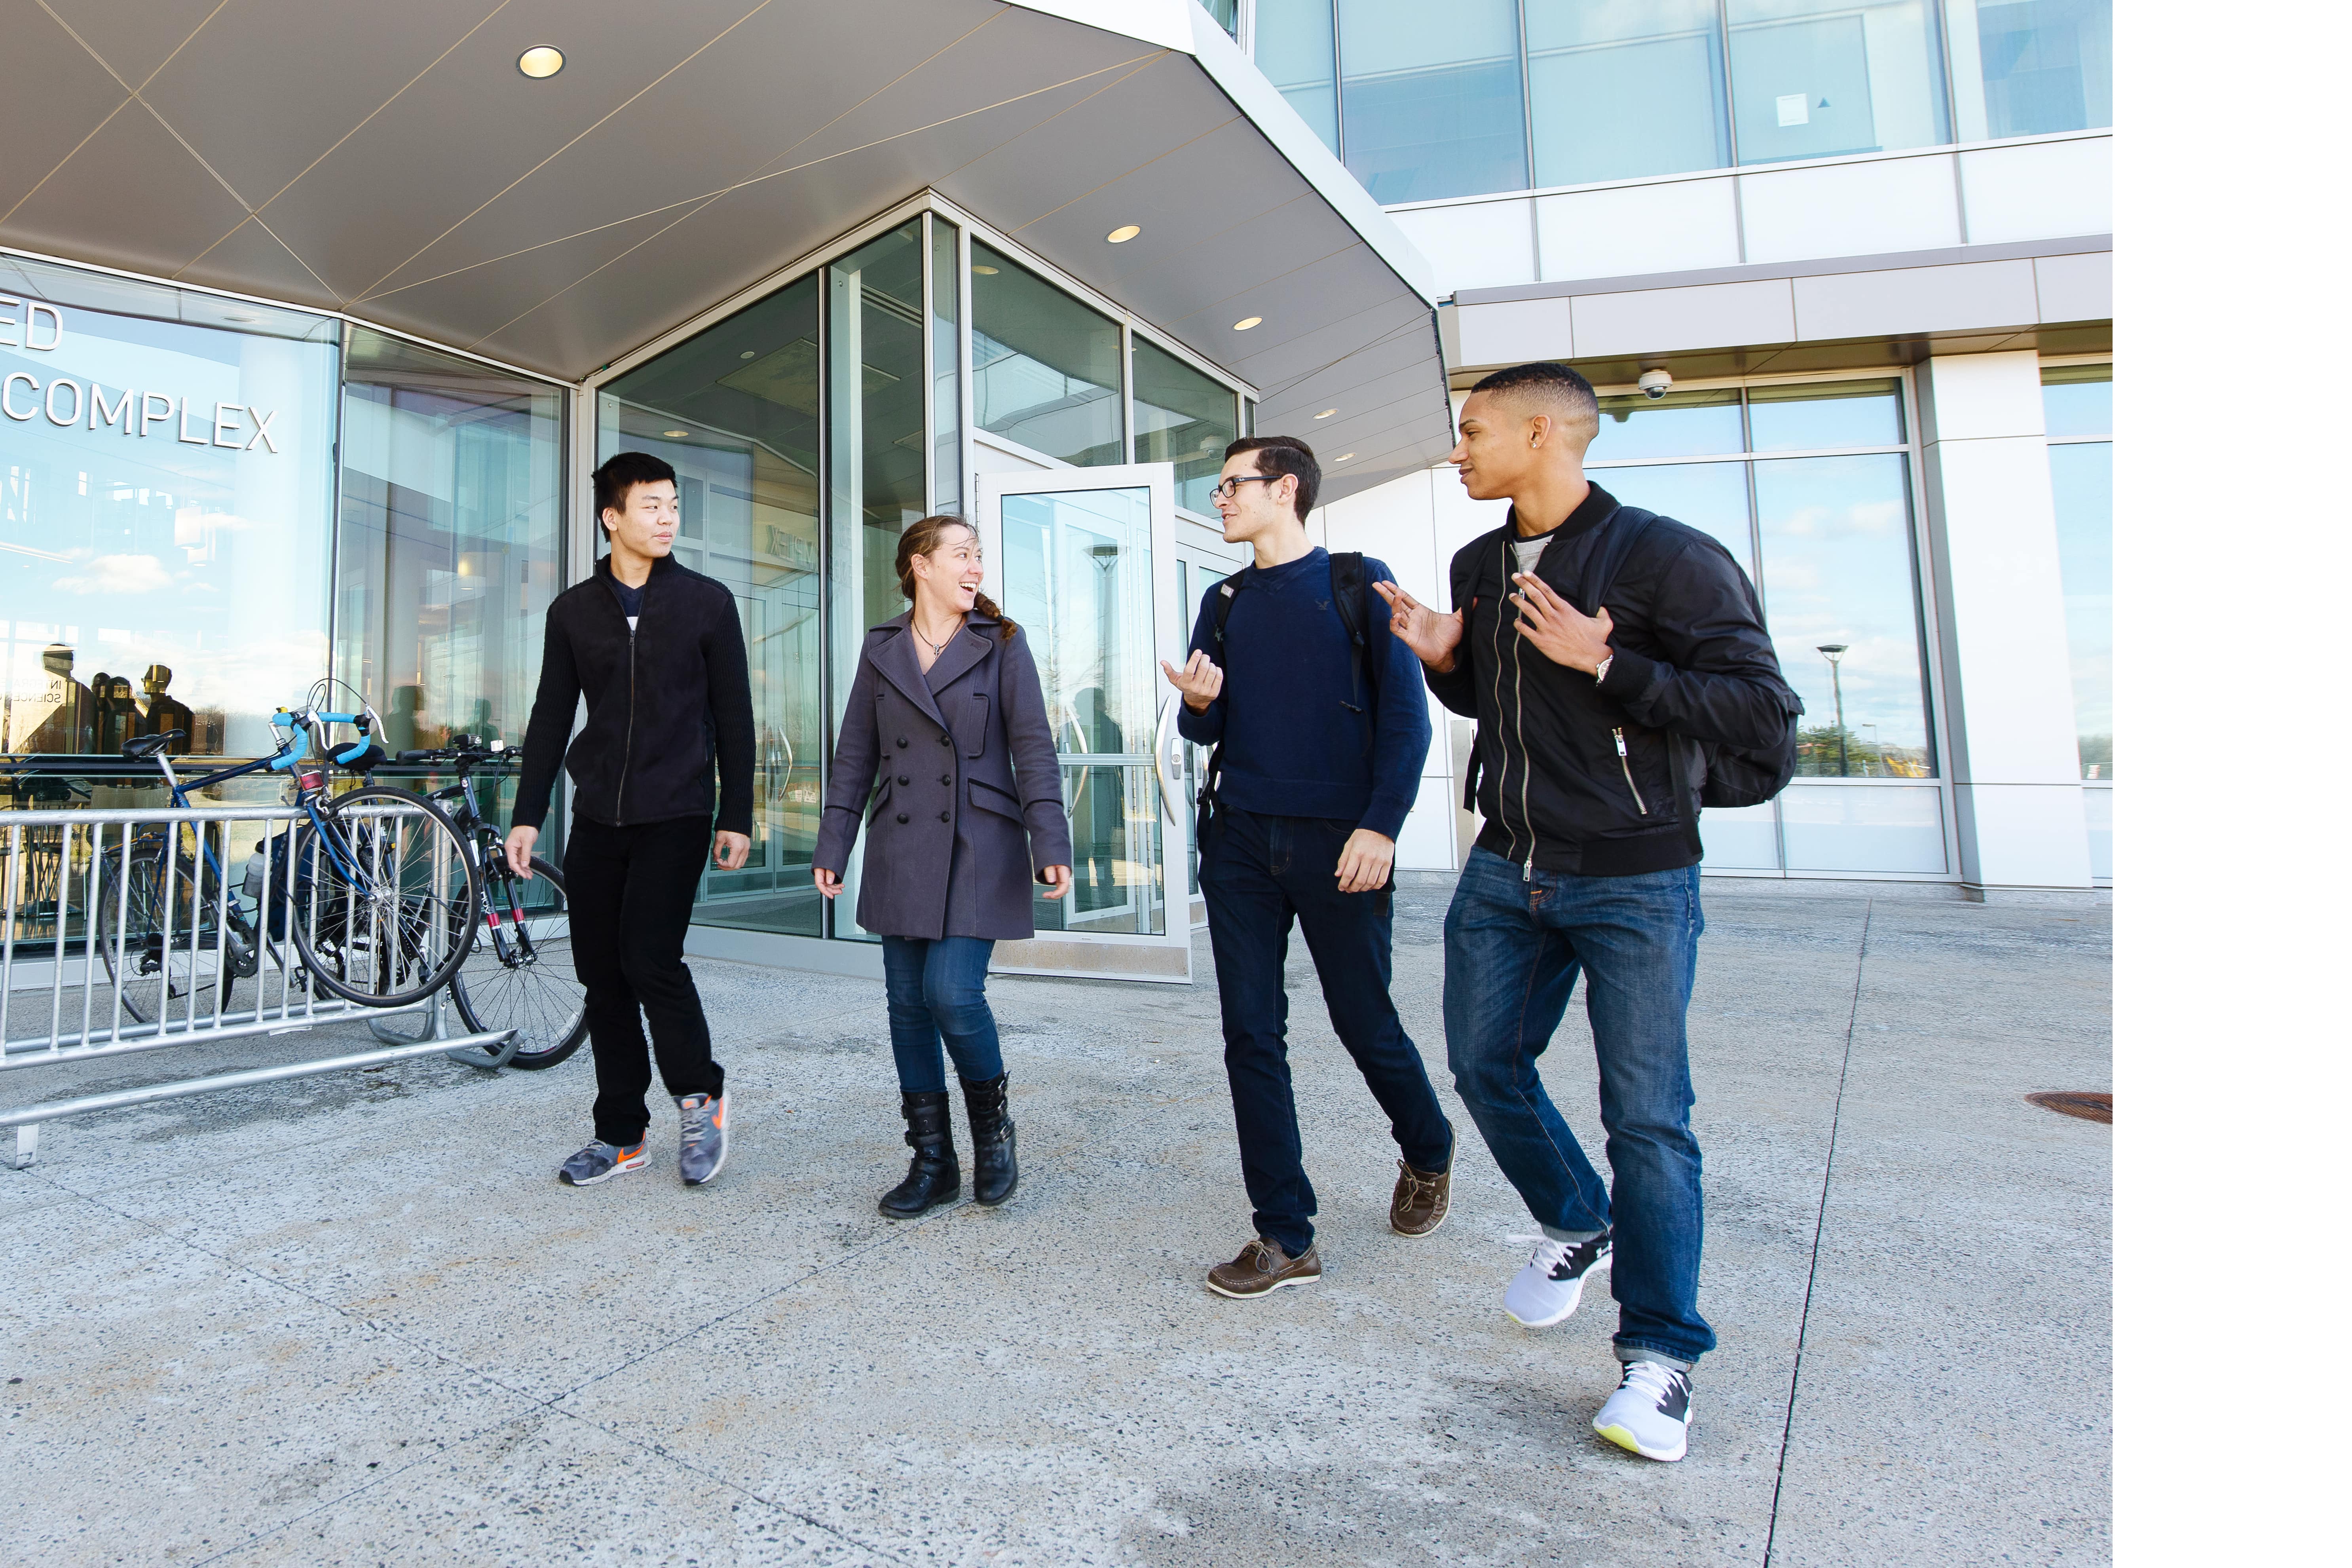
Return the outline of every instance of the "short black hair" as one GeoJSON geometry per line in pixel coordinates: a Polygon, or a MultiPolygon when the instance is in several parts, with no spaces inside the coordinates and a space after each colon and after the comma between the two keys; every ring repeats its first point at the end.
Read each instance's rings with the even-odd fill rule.
{"type": "Polygon", "coordinates": [[[595,516],[600,525],[604,510],[623,510],[633,487],[666,481],[675,484],[677,477],[671,464],[654,455],[639,451],[622,451],[609,458],[593,472],[595,516]]]}
{"type": "Polygon", "coordinates": [[[1540,362],[1510,367],[1489,374],[1473,385],[1472,392],[1526,395],[1557,406],[1579,420],[1599,421],[1599,400],[1589,379],[1569,366],[1554,362],[1540,362]]]}
{"type": "Polygon", "coordinates": [[[1256,472],[1270,479],[1288,475],[1297,479],[1294,508],[1301,523],[1307,520],[1319,491],[1320,469],[1312,449],[1298,438],[1284,436],[1245,437],[1228,444],[1223,455],[1228,459],[1244,453],[1255,453],[1256,472]]]}

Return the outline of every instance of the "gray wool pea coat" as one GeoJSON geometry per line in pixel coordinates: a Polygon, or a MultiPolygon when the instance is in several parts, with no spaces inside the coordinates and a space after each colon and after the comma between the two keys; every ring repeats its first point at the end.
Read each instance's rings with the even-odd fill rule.
{"type": "Polygon", "coordinates": [[[1016,941],[1034,937],[1032,887],[1046,867],[1071,863],[1071,844],[1055,747],[1035,666],[1023,632],[1004,640],[1000,620],[973,611],[926,676],[908,626],[911,610],[868,630],[839,731],[814,865],[841,874],[865,817],[870,825],[856,920],[876,934],[935,939],[949,935],[1016,941]]]}

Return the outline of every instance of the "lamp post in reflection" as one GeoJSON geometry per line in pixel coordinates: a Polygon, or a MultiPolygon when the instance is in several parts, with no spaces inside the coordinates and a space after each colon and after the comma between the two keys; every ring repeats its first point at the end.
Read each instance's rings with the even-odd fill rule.
{"type": "Polygon", "coordinates": [[[1849,644],[1819,645],[1817,649],[1830,663],[1832,674],[1833,700],[1838,737],[1840,763],[1839,776],[1848,776],[1848,746],[1843,715],[1842,689],[1839,672],[1840,659],[1849,644]]]}

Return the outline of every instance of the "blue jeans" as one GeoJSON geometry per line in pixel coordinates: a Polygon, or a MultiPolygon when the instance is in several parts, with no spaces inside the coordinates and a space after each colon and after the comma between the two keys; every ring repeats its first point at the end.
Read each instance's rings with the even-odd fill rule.
{"type": "Polygon", "coordinates": [[[986,973],[994,944],[992,941],[968,937],[921,939],[885,936],[882,942],[892,1047],[903,1093],[943,1092],[947,1088],[941,1052],[942,1039],[961,1078],[972,1082],[985,1082],[1003,1074],[997,1028],[984,993],[986,973]]]}
{"type": "Polygon", "coordinates": [[[1533,871],[1481,848],[1471,852],[1446,917],[1444,1005],[1451,1068],[1460,1092],[1496,1160],[1548,1234],[1566,1238],[1613,1228],[1612,1289],[1621,1308],[1615,1343],[1622,1360],[1653,1353],[1686,1366],[1714,1346],[1714,1333],[1696,1308],[1703,1232],[1700,1152],[1688,1123],[1693,1098],[1685,1025],[1702,921],[1697,868],[1609,878],[1533,871]],[[1598,1056],[1600,1107],[1614,1186],[1604,1185],[1546,1092],[1536,1065],[1562,1018],[1580,969],[1586,975],[1587,1009],[1598,1056]]]}
{"type": "Polygon", "coordinates": [[[1265,816],[1224,807],[1217,812],[1203,848],[1200,879],[1207,907],[1219,988],[1227,1068],[1245,1182],[1257,1231],[1297,1258],[1312,1244],[1317,1198],[1305,1172],[1286,1051],[1287,1001],[1283,973],[1290,925],[1296,916],[1315,963],[1332,1026],[1381,1107],[1404,1159],[1417,1170],[1449,1170],[1454,1141],[1416,1047],[1404,1031],[1390,997],[1391,896],[1387,889],[1344,895],[1336,887],[1337,858],[1353,826],[1340,820],[1265,816]]]}

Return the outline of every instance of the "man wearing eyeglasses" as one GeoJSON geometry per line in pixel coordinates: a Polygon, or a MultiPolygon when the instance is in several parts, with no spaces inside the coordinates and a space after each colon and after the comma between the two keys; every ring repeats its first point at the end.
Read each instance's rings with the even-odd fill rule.
{"type": "Polygon", "coordinates": [[[1184,668],[1161,668],[1184,701],[1179,729],[1189,741],[1215,748],[1207,769],[1199,842],[1243,1171],[1257,1233],[1234,1259],[1209,1270],[1210,1289],[1243,1300],[1319,1279],[1315,1194],[1304,1169],[1286,1047],[1284,966],[1291,921],[1301,924],[1334,1029],[1388,1117],[1402,1156],[1389,1217],[1400,1236],[1430,1236],[1448,1213],[1454,1133],[1389,995],[1394,840],[1416,794],[1432,732],[1416,655],[1395,636],[1367,584],[1394,580],[1381,562],[1316,547],[1304,527],[1320,483],[1313,451],[1296,438],[1267,436],[1231,443],[1214,495],[1227,542],[1248,542],[1254,563],[1204,595],[1184,668]]]}

